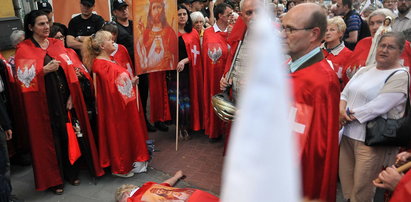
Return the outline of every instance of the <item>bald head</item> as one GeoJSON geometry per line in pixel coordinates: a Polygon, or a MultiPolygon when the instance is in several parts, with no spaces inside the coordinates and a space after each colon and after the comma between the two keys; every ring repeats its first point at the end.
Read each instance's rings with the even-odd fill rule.
{"type": "Polygon", "coordinates": [[[250,21],[254,18],[255,18],[255,16],[259,0],[241,0],[240,5],[240,10],[241,10],[240,14],[243,20],[248,27],[250,21]]]}
{"type": "Polygon", "coordinates": [[[312,3],[304,3],[296,6],[291,9],[287,13],[282,19],[282,24],[285,43],[287,44],[287,52],[291,57],[293,61],[303,56],[320,45],[325,33],[327,25],[327,20],[323,10],[319,5],[312,3]]]}
{"type": "Polygon", "coordinates": [[[318,4],[312,3],[301,3],[303,4],[299,4],[294,7],[289,11],[288,12],[285,17],[289,16],[295,19],[299,19],[300,22],[303,27],[308,28],[319,28],[319,32],[318,41],[322,41],[324,37],[326,31],[327,25],[327,19],[326,14],[325,14],[323,9],[318,4]]]}

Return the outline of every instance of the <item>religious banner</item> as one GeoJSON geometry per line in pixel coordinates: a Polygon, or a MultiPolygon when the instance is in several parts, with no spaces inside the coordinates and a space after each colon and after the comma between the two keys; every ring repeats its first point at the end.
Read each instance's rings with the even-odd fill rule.
{"type": "Polygon", "coordinates": [[[177,18],[177,5],[175,0],[133,0],[132,4],[134,16],[133,15],[134,25],[135,61],[135,66],[137,74],[141,74],[151,72],[170,70],[174,70],[176,68],[178,60],[178,39],[176,34],[178,29],[177,18]]]}

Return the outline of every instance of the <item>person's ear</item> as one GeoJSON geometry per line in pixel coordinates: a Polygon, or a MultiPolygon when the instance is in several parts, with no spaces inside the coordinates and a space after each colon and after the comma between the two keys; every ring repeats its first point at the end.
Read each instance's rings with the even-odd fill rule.
{"type": "Polygon", "coordinates": [[[32,26],[33,28],[33,26],[29,24],[28,27],[30,31],[33,31],[32,26]]]}

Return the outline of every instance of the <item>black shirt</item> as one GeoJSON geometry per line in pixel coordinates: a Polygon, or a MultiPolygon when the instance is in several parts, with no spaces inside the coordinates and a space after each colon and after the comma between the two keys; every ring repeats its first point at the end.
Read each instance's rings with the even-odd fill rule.
{"type": "Polygon", "coordinates": [[[94,14],[89,18],[88,19],[84,19],[79,15],[71,19],[69,23],[68,30],[68,35],[70,35],[74,37],[81,36],[89,36],[99,31],[104,23],[104,19],[101,16],[94,14]]]}
{"type": "Polygon", "coordinates": [[[118,29],[117,43],[125,46],[129,54],[131,59],[133,62],[134,64],[134,57],[133,38],[133,21],[129,20],[129,26],[126,27],[121,24],[118,22],[116,22],[118,29]]]}

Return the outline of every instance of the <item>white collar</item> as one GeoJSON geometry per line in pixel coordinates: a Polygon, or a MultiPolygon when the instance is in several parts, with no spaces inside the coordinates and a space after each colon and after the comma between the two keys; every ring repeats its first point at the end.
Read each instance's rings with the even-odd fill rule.
{"type": "Polygon", "coordinates": [[[217,23],[214,23],[213,28],[215,33],[216,32],[217,33],[218,32],[227,32],[227,28],[223,31],[217,26],[217,23]]]}

